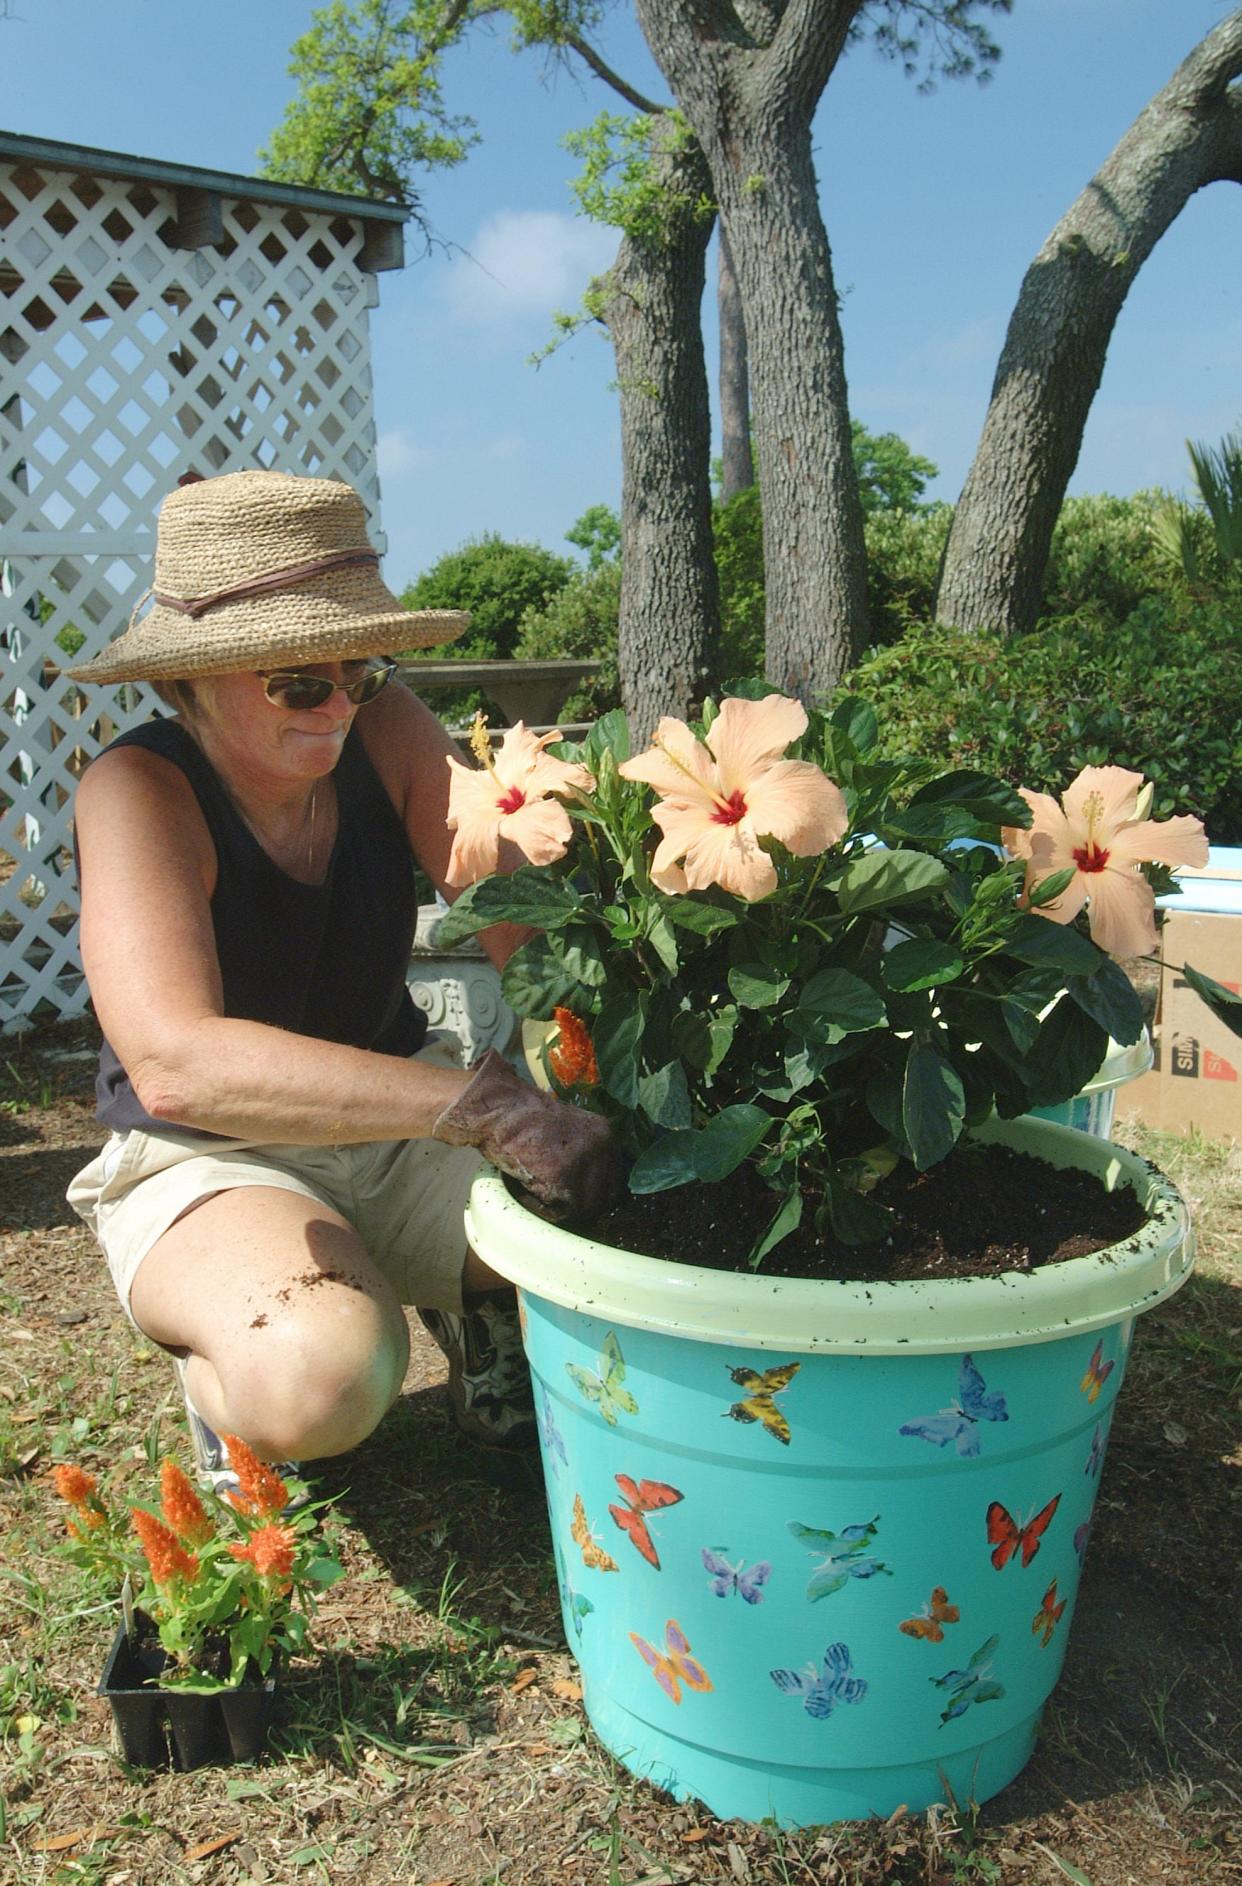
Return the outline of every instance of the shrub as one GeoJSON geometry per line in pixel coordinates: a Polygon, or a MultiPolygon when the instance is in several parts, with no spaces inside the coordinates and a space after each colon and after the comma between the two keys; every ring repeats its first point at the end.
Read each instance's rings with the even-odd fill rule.
{"type": "Polygon", "coordinates": [[[580,574],[540,609],[529,609],[523,618],[514,655],[523,659],[601,659],[603,666],[599,675],[568,698],[561,713],[565,723],[590,721],[620,704],[620,686],[617,659],[618,626],[621,574],[619,562],[610,558],[580,574]]]}
{"type": "Polygon", "coordinates": [[[877,707],[888,756],[911,752],[948,755],[962,765],[995,773],[1012,783],[1057,792],[1086,764],[1119,764],[1142,772],[1155,783],[1154,817],[1166,817],[1175,809],[1201,816],[1213,843],[1242,843],[1242,658],[1227,601],[1180,603],[1169,597],[1147,596],[1118,628],[1093,613],[1046,621],[1032,635],[1008,641],[922,623],[911,628],[901,643],[869,653],[839,690],[863,695],[877,707]]]}

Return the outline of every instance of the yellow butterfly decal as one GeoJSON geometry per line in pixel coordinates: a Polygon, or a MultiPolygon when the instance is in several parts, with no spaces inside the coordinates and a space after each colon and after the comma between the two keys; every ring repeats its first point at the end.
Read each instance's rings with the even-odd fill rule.
{"type": "Polygon", "coordinates": [[[587,1568],[605,1572],[617,1572],[619,1568],[616,1562],[598,1542],[589,1525],[581,1495],[576,1493],[574,1497],[571,1536],[582,1552],[583,1562],[587,1568]]]}
{"type": "Polygon", "coordinates": [[[618,1413],[638,1414],[638,1405],[632,1394],[623,1386],[626,1370],[616,1332],[610,1331],[605,1339],[600,1356],[598,1373],[567,1361],[566,1370],[583,1396],[589,1401],[598,1405],[601,1416],[611,1426],[616,1426],[618,1413]]]}
{"type": "Polygon", "coordinates": [[[740,1423],[761,1422],[766,1431],[787,1446],[790,1442],[791,1432],[788,1421],[773,1399],[787,1387],[801,1367],[800,1363],[793,1362],[767,1369],[759,1373],[745,1366],[729,1368],[729,1372],[734,1382],[746,1391],[744,1397],[734,1403],[727,1411],[728,1417],[740,1423]]]}

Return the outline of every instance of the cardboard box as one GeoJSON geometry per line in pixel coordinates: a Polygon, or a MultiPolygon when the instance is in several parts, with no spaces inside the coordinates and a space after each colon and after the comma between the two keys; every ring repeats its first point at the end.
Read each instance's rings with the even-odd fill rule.
{"type": "Polygon", "coordinates": [[[1242,986],[1242,849],[1214,848],[1207,867],[1178,873],[1184,894],[1166,901],[1167,916],[1160,935],[1161,980],[1153,1032],[1155,1059],[1151,1072],[1125,1086],[1116,1096],[1119,1113],[1134,1113],[1150,1125],[1171,1132],[1196,1127],[1212,1138],[1242,1137],[1242,1039],[1234,1035],[1202,1003],[1179,972],[1186,963],[1237,992],[1242,986]]]}

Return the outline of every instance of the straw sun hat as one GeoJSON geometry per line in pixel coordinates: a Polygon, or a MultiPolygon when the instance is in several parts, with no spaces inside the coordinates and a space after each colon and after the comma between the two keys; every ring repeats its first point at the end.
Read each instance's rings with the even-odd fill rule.
{"type": "Polygon", "coordinates": [[[362,658],[449,641],[461,634],[470,620],[465,611],[404,611],[378,574],[378,557],[368,540],[364,507],[354,490],[343,482],[258,470],[225,474],[178,487],[167,496],[159,513],[151,609],[143,616],[136,609],[127,630],[91,661],[65,671],[79,681],[175,680],[202,675],[362,658]]]}

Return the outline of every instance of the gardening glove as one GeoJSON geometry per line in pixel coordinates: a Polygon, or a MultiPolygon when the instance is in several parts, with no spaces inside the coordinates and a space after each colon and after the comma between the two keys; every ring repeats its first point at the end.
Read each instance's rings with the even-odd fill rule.
{"type": "Polygon", "coordinates": [[[475,1146],[497,1169],[516,1180],[554,1218],[588,1218],[606,1210],[621,1189],[622,1172],[620,1151],[608,1125],[600,1116],[574,1107],[528,1086],[493,1048],[479,1062],[467,1087],[433,1124],[431,1137],[449,1144],[475,1146]]]}

